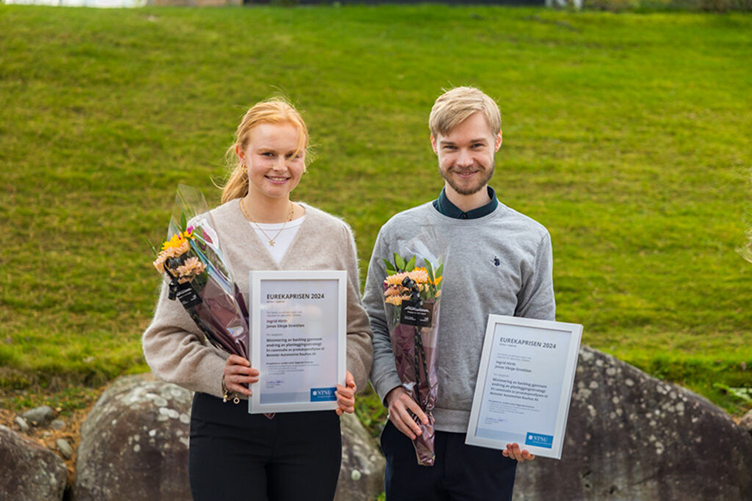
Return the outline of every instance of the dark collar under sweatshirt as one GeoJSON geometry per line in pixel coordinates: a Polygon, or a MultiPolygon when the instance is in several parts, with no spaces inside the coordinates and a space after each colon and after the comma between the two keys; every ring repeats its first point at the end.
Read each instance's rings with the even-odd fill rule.
{"type": "Polygon", "coordinates": [[[476,219],[487,215],[493,212],[497,207],[499,203],[494,190],[490,186],[486,186],[490,200],[488,204],[469,211],[465,212],[460,209],[450,201],[446,195],[445,188],[442,189],[438,199],[433,201],[433,206],[443,215],[451,218],[460,219],[476,219]]]}

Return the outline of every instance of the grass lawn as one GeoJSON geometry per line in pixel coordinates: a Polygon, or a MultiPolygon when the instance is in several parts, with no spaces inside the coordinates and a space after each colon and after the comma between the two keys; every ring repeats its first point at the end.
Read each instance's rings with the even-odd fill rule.
{"type": "Polygon", "coordinates": [[[318,158],[296,192],[296,197],[346,218],[356,232],[363,269],[379,228],[392,214],[436,197],[442,185],[428,140],[427,113],[444,86],[475,84],[497,99],[502,110],[504,139],[493,184],[503,202],[548,226],[553,237],[558,320],[585,324],[583,341],[663,378],[689,386],[735,414],[751,406],[724,389],[752,385],[752,266],[737,254],[752,223],[750,207],[752,151],[752,19],[749,15],[576,13],[514,8],[422,6],[96,10],[0,5],[0,405],[14,409],[50,400],[68,410],[84,404],[98,386],[123,373],[144,371],[139,335],[149,322],[160,280],[152,267],[145,239],[162,240],[178,181],[201,188],[214,205],[220,195],[211,182],[224,176],[223,155],[240,118],[249,105],[282,90],[304,109],[318,158]]]}

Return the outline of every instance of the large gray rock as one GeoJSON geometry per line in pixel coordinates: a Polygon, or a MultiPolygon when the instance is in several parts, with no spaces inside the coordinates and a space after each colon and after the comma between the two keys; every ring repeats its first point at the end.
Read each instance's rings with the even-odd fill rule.
{"type": "Polygon", "coordinates": [[[343,444],[342,461],[335,501],[373,501],[383,490],[385,460],[380,450],[368,432],[354,415],[344,414],[341,419],[342,438],[343,444]]]}
{"type": "Polygon", "coordinates": [[[87,417],[82,427],[76,467],[77,474],[73,489],[74,501],[151,501],[181,499],[191,499],[187,472],[190,412],[192,393],[178,386],[157,381],[148,374],[121,378],[105,391],[87,417]]]}
{"type": "MultiPolygon", "coordinates": [[[[83,425],[77,460],[77,475],[73,490],[74,501],[122,501],[191,499],[188,478],[188,454],[190,413],[192,393],[177,386],[155,380],[150,374],[119,378],[100,398],[83,425]]],[[[383,489],[384,459],[371,437],[354,416],[347,415],[342,418],[343,459],[336,501],[373,500],[383,489]]]]}
{"type": "Polygon", "coordinates": [[[65,464],[61,458],[46,448],[0,424],[0,483],[0,500],[47,501],[62,501],[67,483],[67,472],[65,464]]]}
{"type": "Polygon", "coordinates": [[[514,501],[558,500],[701,501],[713,500],[736,501],[752,501],[752,436],[733,422],[727,414],[703,398],[687,390],[651,377],[631,366],[605,354],[583,346],[580,354],[564,447],[561,461],[542,458],[518,466],[514,501]]]}

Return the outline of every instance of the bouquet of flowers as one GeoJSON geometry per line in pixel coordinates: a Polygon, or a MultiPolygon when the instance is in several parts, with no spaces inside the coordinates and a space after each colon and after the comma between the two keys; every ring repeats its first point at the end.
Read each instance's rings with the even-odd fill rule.
{"type": "Polygon", "coordinates": [[[434,419],[432,413],[438,394],[438,382],[436,370],[439,311],[443,265],[427,251],[406,259],[395,252],[393,262],[384,259],[387,275],[384,281],[385,306],[397,371],[403,387],[428,417],[428,424],[423,424],[418,418],[414,419],[423,432],[413,441],[419,465],[430,466],[434,465],[434,419]],[[416,258],[420,258],[423,267],[416,266],[416,258]]]}
{"type": "Polygon", "coordinates": [[[199,328],[213,345],[226,352],[248,358],[247,346],[249,335],[248,314],[244,299],[224,262],[215,226],[203,195],[199,190],[183,185],[179,185],[174,209],[170,220],[167,238],[159,252],[154,248],[156,259],[153,264],[159,273],[163,274],[169,285],[169,300],[179,300],[199,328]]]}

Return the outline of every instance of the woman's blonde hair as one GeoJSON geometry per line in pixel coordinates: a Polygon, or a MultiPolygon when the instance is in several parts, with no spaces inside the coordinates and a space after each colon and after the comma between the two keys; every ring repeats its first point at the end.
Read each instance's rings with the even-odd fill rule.
{"type": "Polygon", "coordinates": [[[501,129],[501,118],[498,106],[494,100],[478,89],[473,87],[456,87],[446,92],[437,99],[432,109],[429,119],[429,127],[432,135],[436,137],[440,134],[445,137],[450,131],[477,112],[482,112],[486,119],[494,135],[498,134],[501,129]]]}
{"type": "MultiPolygon", "coordinates": [[[[251,132],[255,126],[266,123],[279,124],[288,123],[296,127],[299,133],[299,139],[297,153],[307,149],[309,138],[306,125],[300,114],[290,102],[284,98],[276,97],[259,102],[248,110],[241,121],[235,134],[235,142],[228,148],[225,156],[230,172],[226,182],[222,188],[221,204],[234,199],[245,197],[248,193],[248,184],[247,169],[236,153],[236,146],[245,151],[249,145],[251,132]]],[[[306,163],[310,156],[306,155],[306,163]]]]}

